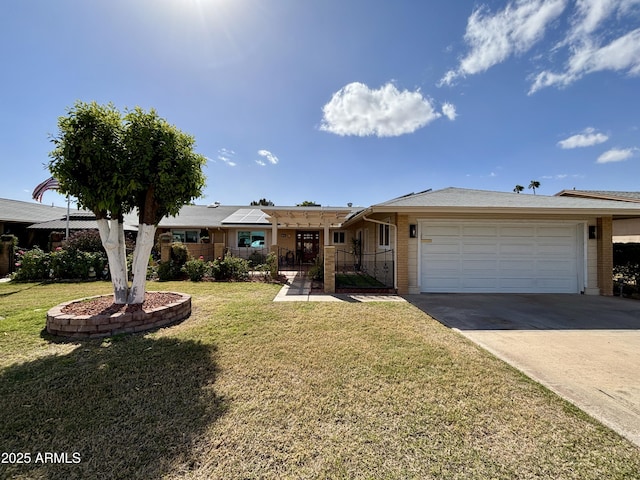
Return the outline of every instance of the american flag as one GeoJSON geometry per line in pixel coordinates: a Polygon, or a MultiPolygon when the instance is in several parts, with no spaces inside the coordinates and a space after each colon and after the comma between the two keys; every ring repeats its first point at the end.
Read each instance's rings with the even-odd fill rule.
{"type": "Polygon", "coordinates": [[[33,199],[41,203],[44,192],[48,190],[57,190],[59,187],[59,183],[54,177],[50,177],[50,178],[44,181],[37,186],[34,190],[32,196],[33,199]]]}

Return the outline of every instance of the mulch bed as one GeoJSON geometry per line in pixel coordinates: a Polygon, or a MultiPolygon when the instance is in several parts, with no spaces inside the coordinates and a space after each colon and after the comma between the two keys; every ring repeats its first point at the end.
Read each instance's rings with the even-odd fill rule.
{"type": "Polygon", "coordinates": [[[71,303],[62,309],[62,313],[74,315],[87,315],[91,316],[100,315],[111,315],[120,312],[133,312],[141,310],[147,311],[173,303],[182,297],[178,294],[166,292],[146,292],[144,302],[141,304],[122,305],[113,303],[113,296],[107,296],[92,298],[71,303]]]}

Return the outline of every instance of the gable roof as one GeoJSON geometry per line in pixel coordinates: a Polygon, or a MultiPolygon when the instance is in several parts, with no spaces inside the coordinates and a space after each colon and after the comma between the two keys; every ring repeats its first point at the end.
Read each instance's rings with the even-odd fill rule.
{"type": "MultiPolygon", "coordinates": [[[[53,220],[43,222],[39,222],[26,227],[31,230],[66,230],[67,224],[70,230],[85,230],[98,229],[96,218],[92,212],[86,210],[74,211],[70,212],[68,224],[66,217],[66,209],[64,215],[53,220]]],[[[137,231],[138,216],[134,213],[124,215],[124,220],[123,227],[125,231],[137,231]]]]}
{"type": "Polygon", "coordinates": [[[225,225],[251,225],[264,224],[269,225],[270,223],[267,218],[267,215],[261,210],[257,208],[239,208],[233,213],[220,222],[225,225]]]}
{"type": "Polygon", "coordinates": [[[614,200],[630,202],[640,203],[640,192],[611,191],[597,190],[564,190],[556,194],[556,196],[572,196],[586,198],[592,198],[610,200],[614,200]]]}
{"type": "Polygon", "coordinates": [[[397,198],[371,206],[350,219],[348,223],[368,214],[376,212],[386,213],[407,212],[474,214],[514,214],[523,215],[534,214],[557,215],[605,215],[635,217],[640,216],[640,206],[636,203],[574,197],[521,194],[449,187],[444,189],[433,191],[426,191],[397,198]]]}
{"type": "Polygon", "coordinates": [[[226,206],[214,204],[212,205],[186,205],[181,208],[177,216],[173,217],[168,216],[163,218],[159,223],[158,227],[163,228],[184,228],[191,227],[196,228],[217,227],[222,226],[222,221],[242,207],[234,206],[226,206]]]}
{"type": "Polygon", "coordinates": [[[44,205],[40,203],[30,202],[0,198],[0,222],[10,222],[31,224],[36,222],[40,222],[58,219],[66,215],[67,210],[66,207],[60,207],[44,205]]]}

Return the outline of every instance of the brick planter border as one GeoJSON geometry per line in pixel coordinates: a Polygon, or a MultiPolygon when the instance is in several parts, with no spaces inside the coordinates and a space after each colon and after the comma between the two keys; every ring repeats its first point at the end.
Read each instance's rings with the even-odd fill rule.
{"type": "Polygon", "coordinates": [[[150,330],[169,325],[189,317],[191,313],[191,295],[175,292],[167,292],[180,295],[180,299],[172,303],[149,310],[140,310],[133,312],[120,312],[109,315],[78,315],[61,313],[64,307],[71,304],[102,296],[96,296],[62,303],[50,309],[47,313],[46,329],[48,333],[55,335],[76,338],[94,338],[105,337],[121,333],[132,333],[150,330]]]}

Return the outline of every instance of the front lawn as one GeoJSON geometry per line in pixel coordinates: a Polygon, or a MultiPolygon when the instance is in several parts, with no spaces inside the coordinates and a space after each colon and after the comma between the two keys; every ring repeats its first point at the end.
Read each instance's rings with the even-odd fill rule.
{"type": "Polygon", "coordinates": [[[151,333],[101,340],[62,342],[42,334],[46,310],[60,302],[111,291],[108,283],[81,284],[0,284],[0,442],[2,452],[29,453],[31,464],[0,463],[0,478],[37,479],[120,479],[383,478],[387,479],[470,478],[631,479],[640,477],[640,450],[563,400],[410,305],[398,303],[272,303],[279,286],[256,283],[151,283],[148,289],[179,291],[193,294],[193,315],[183,323],[151,333]]]}

